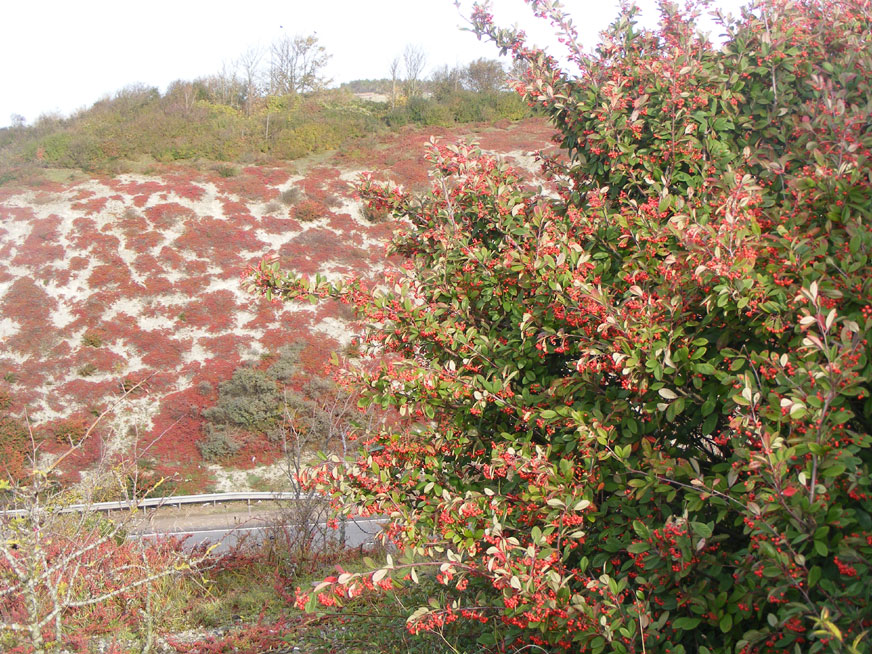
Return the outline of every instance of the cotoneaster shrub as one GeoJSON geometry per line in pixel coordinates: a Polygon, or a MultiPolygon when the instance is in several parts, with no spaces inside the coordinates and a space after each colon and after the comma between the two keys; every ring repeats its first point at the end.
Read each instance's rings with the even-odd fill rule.
{"type": "MultiPolygon", "coordinates": [[[[408,224],[392,244],[406,262],[387,291],[301,279],[264,263],[253,279],[261,292],[284,298],[334,296],[355,304],[366,326],[364,339],[382,363],[348,370],[369,402],[397,410],[406,420],[361,436],[362,453],[353,461],[335,461],[314,480],[346,503],[391,518],[385,532],[404,555],[364,581],[390,585],[433,568],[446,588],[446,604],[421,608],[411,616],[411,629],[434,629],[458,619],[482,622],[480,646],[510,652],[536,645],[553,652],[861,652],[870,649],[872,574],[870,331],[872,327],[870,101],[872,16],[867,2],[765,0],[725,27],[726,43],[717,49],[695,34],[693,17],[665,4],[659,30],[640,29],[630,8],[616,20],[592,56],[570,47],[580,74],[571,75],[478,9],[473,18],[477,30],[530,66],[519,92],[550,114],[569,159],[548,163],[560,192],[555,199],[526,189],[513,172],[471,147],[434,148],[434,193],[418,199],[364,181],[361,191],[375,207],[388,207],[408,224]]],[[[301,592],[300,603],[341,602],[365,585],[358,575],[343,575],[311,593],[301,592]]],[[[551,19],[571,47],[576,42],[570,21],[554,3],[530,1],[534,11],[551,19]]]]}
{"type": "MultiPolygon", "coordinates": [[[[367,435],[368,453],[321,478],[332,489],[394,518],[388,533],[405,549],[440,564],[440,578],[459,592],[456,605],[417,612],[414,624],[429,629],[462,616],[500,625],[481,637],[498,649],[526,643],[595,651],[771,651],[863,648],[868,619],[869,502],[868,283],[869,212],[867,112],[868,58],[866,15],[847,3],[796,7],[772,3],[742,20],[725,50],[714,51],[695,39],[682,17],[667,14],[660,35],[635,31],[626,15],[594,59],[580,59],[584,83],[566,77],[478,13],[478,27],[535,64],[525,94],[551,110],[573,157],[560,201],[550,201],[521,189],[515,176],[470,148],[436,150],[436,176],[452,190],[414,202],[394,190],[364,186],[365,195],[412,221],[411,230],[394,241],[409,270],[390,294],[367,294],[355,283],[344,288],[292,279],[264,266],[259,280],[272,294],[333,294],[356,302],[371,325],[366,338],[398,356],[374,373],[356,373],[371,399],[411,417],[405,429],[367,435]]],[[[335,596],[354,595],[356,582],[350,575],[333,586],[335,596]]]]}

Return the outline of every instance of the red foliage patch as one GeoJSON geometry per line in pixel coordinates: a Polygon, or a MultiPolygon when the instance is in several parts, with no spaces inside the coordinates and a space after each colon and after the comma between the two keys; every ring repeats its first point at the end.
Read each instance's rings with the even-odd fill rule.
{"type": "Polygon", "coordinates": [[[173,229],[178,223],[197,218],[196,215],[191,209],[182,206],[176,203],[161,203],[148,208],[144,211],[146,218],[158,229],[173,229]]]}
{"type": "Polygon", "coordinates": [[[311,199],[307,199],[300,202],[293,208],[292,213],[293,217],[300,223],[305,223],[314,221],[326,216],[330,213],[328,208],[321,202],[311,199]]]}
{"type": "Polygon", "coordinates": [[[224,214],[228,218],[245,219],[252,220],[253,218],[247,207],[244,203],[226,198],[221,198],[221,202],[224,214]]]}
{"type": "MultiPolygon", "coordinates": [[[[271,187],[272,183],[268,181],[269,174],[253,174],[248,172],[256,169],[246,168],[242,174],[216,181],[216,185],[222,192],[235,195],[245,200],[269,201],[278,197],[278,190],[271,187]]],[[[287,180],[287,174],[282,182],[287,180]]]]}
{"type": "Polygon", "coordinates": [[[108,202],[109,198],[105,197],[97,197],[84,201],[71,204],[71,208],[82,212],[86,215],[90,215],[97,214],[104,210],[108,202]]]}
{"type": "Polygon", "coordinates": [[[287,182],[291,175],[287,169],[250,166],[244,169],[244,173],[249,176],[259,179],[263,184],[271,186],[278,186],[287,182]]]}
{"type": "Polygon", "coordinates": [[[129,269],[120,257],[116,256],[113,262],[96,266],[92,271],[88,279],[88,284],[91,289],[102,289],[112,285],[116,285],[121,289],[128,289],[131,284],[129,269]]]}
{"type": "Polygon", "coordinates": [[[27,278],[18,278],[9,289],[0,304],[0,315],[18,322],[20,326],[20,332],[5,339],[4,349],[30,355],[40,356],[41,351],[50,347],[55,337],[53,333],[45,329],[45,316],[57,306],[57,301],[32,280],[27,278]]]}
{"type": "Polygon", "coordinates": [[[256,226],[272,234],[278,234],[301,230],[302,226],[299,222],[289,217],[276,216],[270,215],[266,215],[259,219],[256,226]]]}
{"type": "Polygon", "coordinates": [[[188,303],[184,309],[184,323],[194,327],[208,328],[212,333],[218,333],[232,329],[235,323],[234,314],[237,308],[234,294],[228,290],[219,290],[213,292],[199,295],[194,301],[188,303]]]}
{"type": "Polygon", "coordinates": [[[240,250],[262,250],[266,247],[264,243],[256,238],[251,228],[242,228],[210,216],[202,218],[195,224],[189,224],[183,234],[174,243],[180,249],[185,249],[193,252],[196,256],[211,259],[220,258],[223,254],[240,250]]]}
{"type": "MultiPolygon", "coordinates": [[[[27,200],[34,204],[67,200],[73,204],[68,249],[61,247],[62,219],[56,216],[38,220],[32,208],[18,206],[22,192],[0,189],[0,199],[16,198],[0,210],[7,220],[0,229],[0,260],[31,268],[30,279],[16,279],[0,265],[0,281],[14,282],[0,298],[0,314],[20,324],[20,330],[4,342],[4,349],[31,357],[20,365],[0,356],[3,369],[15,372],[20,400],[62,412],[102,401],[145,377],[148,381],[139,392],[151,394],[160,405],[152,436],[167,430],[162,442],[168,458],[185,462],[171,469],[196,484],[206,480],[193,464],[200,460],[194,443],[201,437],[200,419],[179,409],[182,404],[195,405],[215,397],[179,395],[178,380],[182,375],[195,389],[200,381],[208,382],[213,394],[241,362],[240,352],[250,352],[250,343],[231,333],[241,309],[252,314],[243,327],[263,333],[259,346],[271,352],[303,337],[324,318],[345,318],[341,305],[323,304],[316,310],[289,310],[256,297],[240,306],[231,290],[206,291],[214,280],[238,279],[246,265],[259,259],[271,247],[256,235],[299,233],[278,252],[283,264],[308,274],[322,271],[367,273],[374,262],[384,262],[383,248],[366,246],[370,239],[385,239],[394,228],[390,223],[365,225],[346,213],[332,213],[338,199],[350,196],[339,169],[330,165],[313,168],[298,185],[305,201],[255,220],[249,204],[277,200],[280,185],[288,183],[290,172],[284,168],[249,167],[233,178],[205,178],[190,168],[166,167],[161,180],[118,178],[102,180],[90,187],[44,186],[27,200]],[[73,320],[59,332],[47,319],[57,304],[40,281],[49,279],[64,288],[83,281],[93,288],[87,297],[70,304],[73,320]],[[102,342],[130,349],[128,361],[104,347],[87,347],[77,340],[85,329],[100,329],[102,342]],[[206,181],[218,188],[216,216],[200,217],[186,202],[208,199],[206,181]],[[184,363],[195,342],[179,337],[177,330],[190,327],[209,332],[197,342],[207,360],[184,363]],[[93,214],[106,210],[110,199],[129,205],[100,230],[93,214]],[[329,228],[305,229],[307,225],[289,215],[308,212],[307,219],[326,217],[329,228]],[[19,220],[30,230],[22,244],[9,238],[19,220]],[[121,300],[142,300],[131,305],[132,316],[114,309],[121,300]],[[122,260],[121,245],[137,254],[128,265],[122,260]],[[137,354],[143,359],[142,369],[129,369],[137,354]],[[174,242],[164,244],[168,231],[179,235],[174,242]],[[169,297],[178,294],[190,298],[182,304],[169,297]],[[175,398],[169,407],[162,401],[166,392],[175,398]],[[155,324],[164,328],[147,332],[141,327],[155,324]],[[88,375],[65,382],[79,370],[88,375]]],[[[365,166],[382,168],[401,183],[422,179],[424,134],[412,131],[381,140],[380,149],[364,153],[365,166]]],[[[328,354],[337,344],[320,333],[312,333],[303,356],[308,374],[320,372],[328,354]]],[[[511,144],[511,149],[532,149],[541,136],[529,127],[530,137],[510,129],[483,133],[482,138],[530,140],[529,146],[511,144]]]]}
{"type": "Polygon", "coordinates": [[[18,253],[12,261],[12,265],[26,265],[37,268],[54,261],[64,259],[64,248],[59,244],[60,236],[58,229],[61,222],[59,217],[53,215],[44,219],[30,219],[31,230],[24,242],[18,249],[18,253]]]}

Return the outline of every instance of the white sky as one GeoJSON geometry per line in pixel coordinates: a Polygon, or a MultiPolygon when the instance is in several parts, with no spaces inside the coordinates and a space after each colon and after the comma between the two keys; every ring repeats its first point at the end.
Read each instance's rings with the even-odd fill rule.
{"type": "MultiPolygon", "coordinates": [[[[208,0],[11,0],[5,4],[0,29],[0,126],[7,126],[13,113],[23,115],[30,124],[41,114],[56,112],[67,115],[133,83],[156,86],[163,92],[172,80],[197,78],[217,72],[225,61],[229,65],[245,50],[256,45],[266,49],[278,36],[315,33],[332,56],[326,74],[336,82],[365,78],[388,77],[388,64],[410,42],[427,52],[426,75],[443,64],[464,64],[478,57],[496,57],[496,48],[459,29],[464,21],[451,0],[208,0]]],[[[564,0],[563,5],[571,12],[585,45],[593,45],[597,35],[617,13],[618,0],[564,0]]],[[[492,9],[498,24],[522,26],[537,44],[554,48],[549,27],[534,18],[522,0],[493,0],[492,9]]],[[[654,0],[638,0],[646,16],[655,17],[654,0]]],[[[715,0],[719,6],[735,11],[741,0],[715,0]]],[[[467,14],[472,0],[463,0],[462,6],[467,14]]]]}

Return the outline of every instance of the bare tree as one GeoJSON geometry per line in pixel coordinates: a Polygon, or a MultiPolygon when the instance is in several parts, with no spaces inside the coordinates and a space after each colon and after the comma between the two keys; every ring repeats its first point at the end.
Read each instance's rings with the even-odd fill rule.
{"type": "Polygon", "coordinates": [[[244,91],[244,99],[247,116],[251,114],[254,102],[256,98],[260,93],[261,78],[260,65],[263,58],[263,52],[261,48],[257,47],[252,47],[243,52],[237,60],[236,65],[241,72],[244,91]]]}
{"type": "Polygon", "coordinates": [[[207,86],[215,99],[222,104],[238,108],[243,98],[244,92],[243,87],[237,74],[237,63],[232,63],[222,62],[221,70],[206,81],[207,86]]]}
{"type": "Polygon", "coordinates": [[[405,48],[403,52],[403,62],[405,71],[406,95],[410,98],[419,95],[421,90],[420,83],[421,78],[426,62],[426,56],[424,52],[420,47],[409,44],[405,48]]]}
{"type": "Polygon", "coordinates": [[[390,63],[389,70],[391,77],[391,110],[395,109],[396,107],[398,96],[398,83],[399,79],[400,57],[396,56],[390,63]]]}
{"type": "MultiPolygon", "coordinates": [[[[283,406],[283,420],[280,430],[283,449],[286,480],[295,496],[285,509],[277,526],[285,548],[298,558],[306,555],[317,545],[326,546],[331,540],[326,524],[332,514],[328,502],[301,481],[318,451],[346,456],[352,415],[356,412],[353,397],[328,379],[315,378],[306,385],[305,395],[297,392],[285,392],[283,406]]],[[[344,522],[337,541],[344,544],[344,522]]]]}
{"type": "Polygon", "coordinates": [[[186,114],[190,113],[197,95],[197,88],[196,83],[183,80],[176,80],[169,85],[166,92],[165,97],[169,99],[169,104],[173,111],[186,114]]]}
{"type": "Polygon", "coordinates": [[[270,50],[270,93],[274,95],[282,95],[294,93],[303,93],[320,89],[328,84],[329,80],[323,76],[323,70],[330,58],[325,49],[318,41],[316,34],[306,36],[298,35],[292,38],[285,36],[273,43],[270,50]]]}

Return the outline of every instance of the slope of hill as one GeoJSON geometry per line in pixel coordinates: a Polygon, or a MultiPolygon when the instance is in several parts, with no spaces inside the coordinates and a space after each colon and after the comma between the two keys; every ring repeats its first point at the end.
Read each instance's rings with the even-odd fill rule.
{"type": "MultiPolygon", "coordinates": [[[[341,306],[293,307],[268,303],[244,293],[241,276],[264,256],[278,256],[284,267],[330,275],[357,274],[377,279],[385,264],[383,249],[392,225],[368,221],[350,186],[362,170],[373,170],[409,187],[426,185],[424,146],[433,130],[389,134],[331,156],[295,162],[292,166],[205,170],[167,166],[152,175],[96,177],[79,182],[0,187],[0,390],[13,398],[12,412],[42,425],[42,433],[62,438],[128,388],[143,381],[116,422],[114,432],[156,442],[150,452],[161,470],[188,479],[187,488],[208,487],[209,479],[196,445],[202,437],[201,411],[216,401],[218,385],[244,362],[270,356],[289,343],[303,344],[301,364],[310,375],[321,372],[328,353],[348,343],[352,335],[341,306]]],[[[547,145],[551,130],[538,118],[480,130],[472,135],[484,148],[513,153],[519,164],[530,164],[524,153],[547,145]]],[[[435,131],[445,139],[471,136],[469,127],[435,131]]],[[[88,465],[86,456],[77,465],[88,465]]]]}

